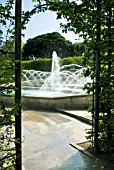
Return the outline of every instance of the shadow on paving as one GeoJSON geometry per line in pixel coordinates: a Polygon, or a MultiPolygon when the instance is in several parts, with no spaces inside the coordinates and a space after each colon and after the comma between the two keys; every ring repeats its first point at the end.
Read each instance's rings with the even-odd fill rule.
{"type": "Polygon", "coordinates": [[[114,169],[114,165],[112,162],[112,164],[108,161],[109,162],[104,162],[104,160],[98,160],[97,158],[95,159],[88,156],[82,153],[79,152],[77,153],[69,158],[69,159],[64,162],[60,165],[52,168],[48,170],[112,170],[114,169]]]}

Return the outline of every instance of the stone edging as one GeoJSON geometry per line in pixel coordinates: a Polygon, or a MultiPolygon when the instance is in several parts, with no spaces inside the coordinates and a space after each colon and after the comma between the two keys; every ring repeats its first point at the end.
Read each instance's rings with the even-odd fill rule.
{"type": "Polygon", "coordinates": [[[79,116],[75,114],[70,113],[60,109],[54,109],[57,111],[68,116],[75,118],[87,124],[91,125],[91,121],[87,118],[80,116],[79,116]]]}
{"type": "Polygon", "coordinates": [[[83,148],[81,147],[77,144],[70,143],[69,145],[83,153],[88,156],[92,158],[96,158],[94,155],[87,151],[83,148]]]}

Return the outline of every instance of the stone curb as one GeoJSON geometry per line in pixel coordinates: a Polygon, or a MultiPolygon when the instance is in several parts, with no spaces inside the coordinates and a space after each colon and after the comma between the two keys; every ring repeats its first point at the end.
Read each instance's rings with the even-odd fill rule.
{"type": "Polygon", "coordinates": [[[95,155],[94,155],[87,151],[83,148],[81,147],[77,144],[70,143],[69,145],[78,150],[84,154],[92,158],[96,158],[95,155]]]}
{"type": "Polygon", "coordinates": [[[57,111],[61,113],[69,116],[77,119],[87,124],[91,125],[92,124],[90,120],[87,118],[74,114],[70,113],[60,109],[54,109],[57,111]]]}

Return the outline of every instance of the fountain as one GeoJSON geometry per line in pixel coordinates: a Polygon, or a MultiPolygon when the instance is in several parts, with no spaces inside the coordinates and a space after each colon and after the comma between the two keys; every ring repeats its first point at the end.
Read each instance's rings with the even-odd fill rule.
{"type": "Polygon", "coordinates": [[[55,51],[54,50],[52,57],[52,64],[51,73],[32,70],[23,70],[22,93],[23,95],[36,96],[56,96],[54,97],[60,96],[64,96],[80,94],[85,94],[85,92],[83,89],[84,84],[86,84],[89,80],[90,82],[89,78],[86,78],[82,77],[82,73],[85,68],[76,64],[65,65],[61,67],[60,68],[59,59],[55,51]]]}
{"type": "Polygon", "coordinates": [[[84,84],[91,80],[88,78],[83,78],[82,73],[85,68],[76,64],[65,65],[61,67],[60,68],[59,59],[55,51],[54,50],[52,57],[52,65],[51,72],[45,72],[33,70],[23,70],[22,75],[22,100],[24,104],[27,108],[42,109],[51,109],[60,108],[64,109],[75,108],[88,108],[88,107],[91,103],[91,95],[85,94],[87,93],[83,90],[84,84]]]}

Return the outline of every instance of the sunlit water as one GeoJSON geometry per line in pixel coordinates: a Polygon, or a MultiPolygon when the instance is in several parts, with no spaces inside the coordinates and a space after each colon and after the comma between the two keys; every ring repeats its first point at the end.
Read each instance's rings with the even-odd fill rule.
{"type": "Polygon", "coordinates": [[[65,65],[61,67],[60,68],[59,59],[55,51],[54,50],[52,57],[52,65],[51,72],[45,72],[33,70],[23,70],[22,89],[22,93],[23,95],[34,96],[63,96],[79,94],[84,94],[87,92],[83,90],[84,85],[88,82],[90,82],[90,78],[86,78],[82,76],[82,72],[87,68],[85,68],[79,65],[75,64],[65,65]]]}

